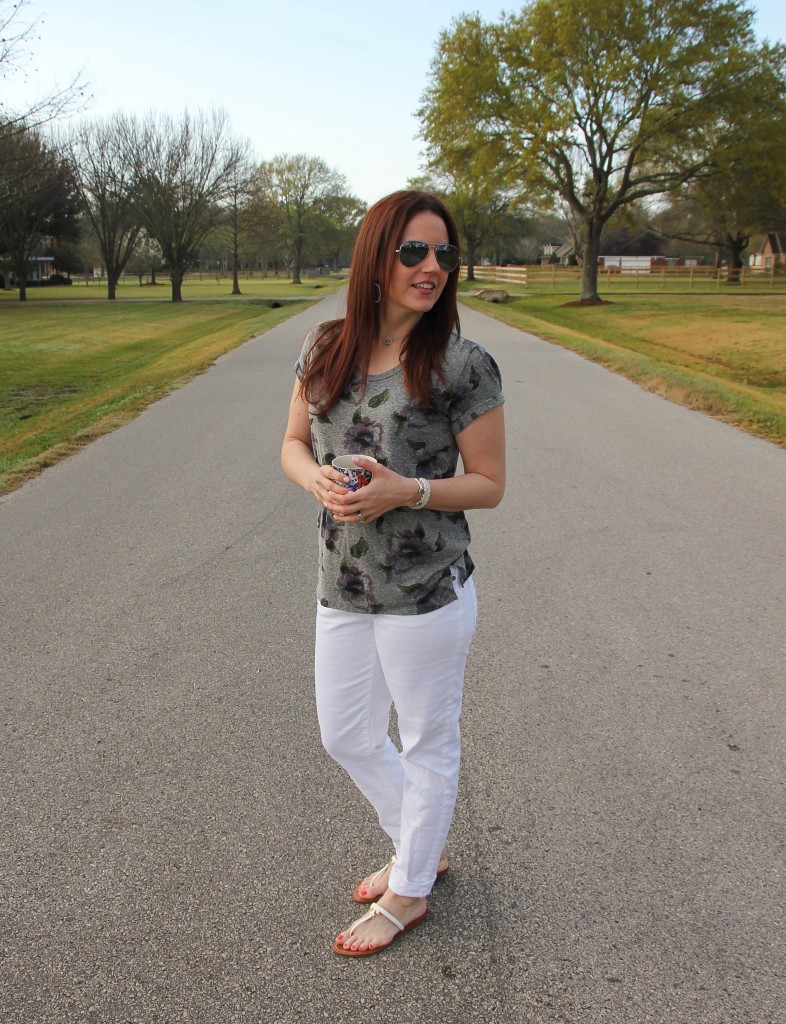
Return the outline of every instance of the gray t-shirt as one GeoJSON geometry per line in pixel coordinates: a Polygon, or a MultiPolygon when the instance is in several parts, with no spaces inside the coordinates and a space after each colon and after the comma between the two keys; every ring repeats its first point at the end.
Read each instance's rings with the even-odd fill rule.
{"type": "MultiPolygon", "coordinates": [[[[454,477],[459,457],[455,436],[480,415],[503,402],[500,372],[494,360],[480,345],[454,334],[449,340],[443,366],[444,382],[432,373],[432,392],[428,412],[405,391],[402,366],[368,377],[365,393],[361,396],[359,372],[353,378],[346,393],[326,414],[318,415],[310,408],[312,450],[319,465],[329,464],[337,455],[370,455],[402,476],[435,479],[454,477]]],[[[427,509],[395,508],[369,524],[341,523],[323,506],[319,514],[319,566],[317,596],[323,606],[369,614],[423,614],[456,600],[451,571],[455,567],[462,585],[475,568],[467,550],[471,534],[463,512],[449,513],[427,509]]],[[[321,331],[319,326],[308,334],[296,366],[298,378],[321,331]]]]}

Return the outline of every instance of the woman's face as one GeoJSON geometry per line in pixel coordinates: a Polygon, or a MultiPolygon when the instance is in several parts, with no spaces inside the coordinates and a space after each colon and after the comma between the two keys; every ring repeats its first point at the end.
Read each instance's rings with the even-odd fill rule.
{"type": "MultiPolygon", "coordinates": [[[[385,316],[388,321],[395,321],[403,316],[412,320],[414,314],[419,318],[436,304],[448,279],[448,272],[443,270],[437,262],[434,250],[430,248],[428,257],[416,267],[405,267],[396,255],[385,300],[385,316]]],[[[449,243],[449,238],[446,224],[439,215],[429,211],[423,211],[413,216],[406,225],[398,244],[413,240],[425,242],[432,245],[449,243]]]]}

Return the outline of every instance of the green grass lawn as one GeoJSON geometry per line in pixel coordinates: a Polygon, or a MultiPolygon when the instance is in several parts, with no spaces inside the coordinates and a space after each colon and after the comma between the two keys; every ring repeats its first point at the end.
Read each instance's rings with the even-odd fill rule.
{"type": "Polygon", "coordinates": [[[0,494],[6,493],[39,471],[100,435],[129,420],[144,407],[210,366],[219,356],[302,309],[306,301],[287,302],[275,309],[268,301],[243,299],[234,301],[154,302],[58,302],[0,303],[0,494]]]}
{"type": "MultiPolygon", "coordinates": [[[[231,282],[191,278],[184,288],[185,303],[171,304],[168,286],[140,288],[137,283],[121,285],[120,301],[107,303],[104,288],[96,285],[31,290],[28,303],[13,301],[17,293],[0,293],[0,494],[9,491],[41,469],[128,420],[153,401],[211,365],[217,357],[298,311],[309,298],[326,294],[345,283],[339,279],[318,279],[297,287],[282,279],[241,281],[242,297],[230,298],[231,282]],[[273,309],[271,300],[296,299],[273,309]],[[141,298],[149,301],[123,301],[129,292],[141,298]]],[[[461,285],[463,301],[488,314],[567,347],[672,400],[715,416],[786,447],[786,294],[726,288],[690,293],[649,292],[617,280],[602,306],[571,306],[576,292],[556,292],[546,285],[524,289],[501,285],[517,295],[503,305],[489,304],[468,294],[482,285],[461,285]]]]}
{"type": "Polygon", "coordinates": [[[581,307],[570,304],[578,293],[555,292],[544,284],[526,289],[500,283],[512,296],[505,304],[490,304],[467,294],[494,283],[461,284],[462,300],[481,311],[572,350],[619,373],[666,398],[705,412],[786,447],[786,296],[782,292],[741,289],[724,285],[722,289],[680,293],[648,291],[620,281],[619,275],[610,289],[601,288],[602,305],[581,307]]]}
{"type": "MultiPolygon", "coordinates": [[[[343,278],[333,275],[312,279],[304,278],[302,285],[292,285],[289,277],[241,277],[239,284],[242,293],[241,297],[232,297],[232,278],[225,275],[217,279],[216,275],[188,273],[183,285],[183,299],[224,299],[235,302],[248,298],[269,299],[285,299],[309,297],[317,298],[341,287],[346,282],[343,278]]],[[[27,301],[32,303],[57,301],[106,301],[107,287],[105,282],[92,281],[85,283],[84,279],[74,278],[73,285],[35,288],[28,288],[27,301]]],[[[140,283],[133,277],[118,283],[117,300],[171,301],[171,287],[165,274],[160,274],[156,286],[140,283]]],[[[0,302],[18,303],[18,292],[14,289],[6,291],[0,288],[0,302]]]]}

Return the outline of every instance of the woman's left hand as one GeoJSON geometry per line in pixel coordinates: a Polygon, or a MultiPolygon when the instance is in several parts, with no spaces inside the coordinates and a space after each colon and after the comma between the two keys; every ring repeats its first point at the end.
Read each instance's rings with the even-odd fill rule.
{"type": "Polygon", "coordinates": [[[328,492],[325,506],[339,522],[352,523],[370,523],[394,508],[414,504],[418,497],[418,487],[415,480],[401,476],[379,463],[373,462],[362,456],[353,457],[353,462],[370,473],[372,478],[368,484],[352,491],[342,485],[344,477],[336,470],[333,478],[336,486],[328,492]]]}

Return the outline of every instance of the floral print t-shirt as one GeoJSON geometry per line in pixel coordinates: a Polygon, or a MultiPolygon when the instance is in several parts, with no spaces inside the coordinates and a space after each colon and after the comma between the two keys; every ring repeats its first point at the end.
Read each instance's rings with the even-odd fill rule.
{"type": "MultiPolygon", "coordinates": [[[[368,377],[365,393],[361,396],[359,372],[351,380],[349,388],[334,407],[321,416],[310,409],[312,449],[318,464],[328,464],[339,455],[368,455],[405,477],[446,478],[455,476],[459,454],[455,436],[479,416],[503,402],[500,372],[494,360],[480,345],[454,334],[449,340],[443,365],[444,383],[434,373],[428,412],[405,391],[402,366],[368,377]]],[[[324,506],[319,511],[319,564],[317,596],[322,606],[369,614],[420,614],[433,611],[456,599],[452,578],[454,568],[462,585],[475,568],[468,552],[470,532],[464,513],[397,507],[369,524],[339,522],[324,506]]],[[[298,378],[321,331],[318,326],[307,336],[296,367],[298,378]]]]}

